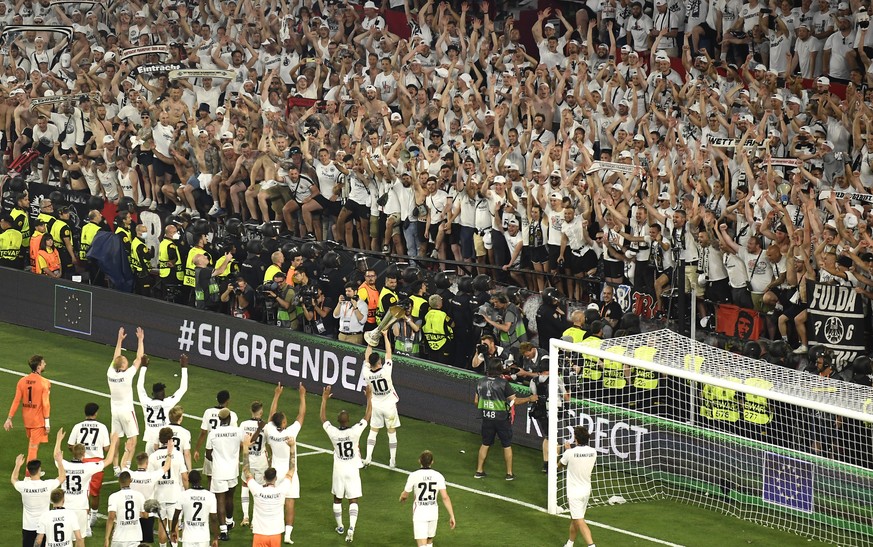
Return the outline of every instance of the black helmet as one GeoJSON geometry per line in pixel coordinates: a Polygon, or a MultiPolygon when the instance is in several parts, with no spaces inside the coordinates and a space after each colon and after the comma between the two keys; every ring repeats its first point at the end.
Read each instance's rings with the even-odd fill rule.
{"type": "Polygon", "coordinates": [[[321,253],[321,247],[319,243],[315,242],[307,242],[302,245],[301,250],[301,254],[306,258],[310,260],[316,260],[321,253]]]}
{"type": "Polygon", "coordinates": [[[822,345],[813,346],[809,351],[809,360],[810,366],[814,366],[818,369],[818,360],[821,359],[823,360],[822,368],[827,368],[833,364],[833,353],[831,349],[822,345]]]}
{"type": "Polygon", "coordinates": [[[260,240],[249,240],[246,246],[246,251],[251,254],[256,255],[260,255],[263,251],[263,246],[260,240]]]}
{"type": "Polygon", "coordinates": [[[297,256],[300,252],[298,247],[292,242],[287,242],[281,245],[282,252],[286,255],[286,258],[291,258],[297,256]]]}
{"type": "Polygon", "coordinates": [[[28,188],[23,178],[18,175],[7,182],[7,189],[16,193],[23,193],[28,188]]]}
{"type": "Polygon", "coordinates": [[[87,201],[87,206],[89,210],[97,210],[102,211],[104,205],[104,201],[101,197],[97,196],[90,196],[87,201]]]}
{"type": "MultiPolygon", "coordinates": [[[[174,225],[178,227],[181,227],[183,223],[183,219],[176,215],[172,214],[167,216],[164,220],[164,225],[174,225]]],[[[100,199],[102,198],[97,198],[100,199]]]]}
{"type": "Polygon", "coordinates": [[[231,252],[234,246],[233,241],[228,238],[222,238],[216,243],[215,248],[217,255],[224,255],[228,252],[231,252]]]}
{"type": "Polygon", "coordinates": [[[436,288],[441,290],[448,289],[452,283],[449,275],[444,272],[439,272],[433,277],[433,282],[436,288]]]}
{"type": "Polygon", "coordinates": [[[336,269],[340,268],[341,264],[341,258],[340,254],[335,251],[328,251],[323,257],[321,262],[325,268],[329,268],[336,269]]]}
{"type": "Polygon", "coordinates": [[[514,304],[519,304],[522,290],[518,287],[514,286],[510,286],[505,288],[505,294],[509,301],[514,304]]]}
{"type": "Polygon", "coordinates": [[[232,217],[227,219],[225,223],[225,228],[228,234],[239,236],[241,232],[242,226],[242,221],[237,218],[232,217]]]}
{"type": "Polygon", "coordinates": [[[363,253],[355,253],[354,258],[355,264],[358,269],[363,271],[369,268],[368,257],[363,253]]]}
{"type": "Polygon", "coordinates": [[[192,227],[192,232],[196,234],[203,234],[207,233],[211,231],[211,227],[209,221],[204,219],[198,219],[193,222],[192,227]]]}
{"type": "Polygon", "coordinates": [[[787,356],[791,352],[789,344],[781,339],[770,342],[767,353],[768,361],[773,364],[782,364],[787,356]]]}
{"type": "Polygon", "coordinates": [[[384,278],[398,279],[402,276],[399,267],[395,264],[390,264],[386,269],[384,273],[384,278]]]}
{"type": "Polygon", "coordinates": [[[271,223],[266,223],[260,227],[259,230],[264,237],[271,238],[278,236],[278,231],[271,223]]]}
{"type": "MultiPolygon", "coordinates": [[[[128,197],[124,197],[119,200],[117,207],[117,211],[123,211],[136,212],[136,205],[133,198],[128,197]]],[[[59,192],[53,192],[52,193],[50,199],[56,205],[64,202],[63,197],[59,192]],[[56,193],[60,196],[56,199],[53,195],[56,193]]]]}
{"type": "Polygon", "coordinates": [[[491,279],[488,275],[484,274],[479,274],[473,279],[472,284],[473,288],[475,292],[486,292],[491,289],[491,279]]]}
{"type": "Polygon", "coordinates": [[[743,355],[750,358],[755,359],[760,359],[762,354],[762,349],[760,344],[756,341],[747,341],[743,348],[743,355]]]}
{"type": "MultiPolygon", "coordinates": [[[[56,190],[49,193],[49,198],[53,204],[56,208],[65,203],[66,201],[64,194],[57,190],[56,190]]],[[[128,197],[124,197],[119,201],[118,209],[122,209],[122,204],[133,203],[133,199],[128,197]]],[[[136,209],[129,209],[126,208],[124,209],[132,211],[136,209]]]]}
{"type": "Polygon", "coordinates": [[[421,280],[421,271],[415,266],[409,266],[404,269],[402,273],[402,277],[403,281],[407,284],[412,284],[417,282],[421,280]]]}
{"type": "Polygon", "coordinates": [[[863,355],[858,357],[853,361],[852,366],[852,370],[855,375],[868,375],[873,374],[873,360],[869,357],[863,355]]]}
{"type": "Polygon", "coordinates": [[[548,287],[543,290],[542,294],[543,302],[553,305],[556,305],[561,301],[562,295],[559,290],[553,287],[548,287]]]}
{"type": "Polygon", "coordinates": [[[473,280],[470,276],[465,276],[458,279],[458,288],[460,292],[468,294],[473,294],[473,280]]]}
{"type": "Polygon", "coordinates": [[[262,247],[264,252],[271,254],[277,250],[279,250],[280,245],[278,241],[274,239],[266,239],[262,241],[262,247]]]}

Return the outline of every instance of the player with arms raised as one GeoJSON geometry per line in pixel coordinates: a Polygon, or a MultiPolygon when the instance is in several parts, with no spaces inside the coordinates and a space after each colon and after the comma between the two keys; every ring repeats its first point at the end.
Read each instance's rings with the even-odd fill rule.
{"type": "Polygon", "coordinates": [[[363,378],[371,387],[373,402],[373,414],[367,441],[366,456],[363,462],[364,467],[369,465],[372,460],[372,456],[376,443],[378,432],[386,426],[389,444],[389,467],[394,468],[396,464],[397,437],[396,428],[401,426],[396,404],[399,398],[394,388],[392,378],[393,366],[391,346],[386,330],[383,334],[386,349],[384,362],[378,353],[373,352],[372,346],[368,346],[365,352],[364,361],[363,378]]]}
{"type": "MultiPolygon", "coordinates": [[[[251,440],[248,444],[248,452],[249,472],[258,484],[264,485],[264,473],[269,466],[265,441],[265,437],[261,430],[267,424],[262,420],[263,414],[263,403],[259,401],[253,401],[251,405],[251,419],[241,422],[240,427],[251,440]]],[[[249,489],[247,485],[248,481],[244,470],[242,475],[241,498],[243,517],[240,524],[244,527],[249,525],[249,512],[250,504],[249,489]]]]}
{"type": "Polygon", "coordinates": [[[364,418],[350,427],[348,411],[342,410],[337,417],[339,428],[327,420],[326,413],[327,402],[331,394],[331,386],[325,386],[323,393],[320,414],[321,421],[334,449],[334,457],[332,481],[333,509],[337,525],[336,533],[343,534],[342,499],[349,499],[349,526],[345,542],[352,542],[358,515],[358,500],[362,495],[360,472],[362,466],[359,447],[360,438],[366,428],[372,413],[372,391],[370,387],[366,387],[367,405],[364,418]]]}
{"type": "Polygon", "coordinates": [[[111,407],[111,433],[117,433],[126,438],[124,456],[119,467],[117,453],[114,464],[116,475],[121,472],[122,467],[126,467],[128,458],[135,452],[139,431],[134,406],[133,389],[135,376],[140,366],[144,354],[144,332],[139,326],[136,330],[136,335],[138,342],[136,358],[131,366],[127,358],[122,353],[122,345],[126,336],[124,328],[119,327],[117,342],[112,362],[107,371],[107,379],[110,391],[111,407]]]}
{"type": "Polygon", "coordinates": [[[265,470],[263,485],[256,481],[250,469],[250,448],[251,440],[247,437],[243,443],[243,477],[251,492],[254,506],[251,525],[253,536],[253,546],[262,547],[275,547],[280,543],[285,523],[284,514],[286,497],[291,487],[291,482],[295,472],[296,456],[296,444],[294,439],[288,439],[287,444],[291,453],[290,467],[284,476],[278,477],[275,468],[270,467],[265,470]]]}
{"type": "Polygon", "coordinates": [[[292,446],[302,428],[306,411],[305,388],[301,382],[298,388],[300,400],[298,414],[294,423],[289,426],[285,414],[277,411],[278,402],[283,389],[280,383],[275,389],[270,411],[270,422],[266,424],[263,430],[270,450],[271,458],[271,465],[276,471],[278,477],[285,475],[293,465],[295,471],[291,479],[291,486],[286,496],[285,505],[285,526],[284,543],[293,543],[291,536],[295,515],[295,500],[300,497],[300,485],[295,451],[292,446]]]}
{"type": "MultiPolygon", "coordinates": [[[[102,423],[96,420],[100,405],[90,401],[84,408],[85,419],[72,427],[68,439],[68,448],[72,451],[74,447],[79,444],[84,445],[85,453],[81,461],[86,463],[103,461],[105,452],[110,448],[111,439],[108,428],[102,423]]],[[[88,493],[90,518],[87,526],[92,528],[98,519],[99,497],[103,479],[103,471],[101,470],[91,476],[88,493]]],[[[87,529],[82,532],[87,533],[87,529]]]]}
{"type": "Polygon", "coordinates": [[[48,441],[48,436],[50,429],[50,382],[43,375],[47,365],[45,359],[40,355],[33,355],[28,362],[31,372],[18,381],[14,398],[4,425],[5,431],[10,431],[13,426],[12,421],[19,405],[22,405],[22,416],[28,442],[28,448],[26,461],[37,460],[39,445],[48,441]]]}
{"type": "MultiPolygon", "coordinates": [[[[149,362],[149,356],[143,356],[141,361],[142,371],[137,380],[137,393],[143,409],[145,430],[143,436],[147,450],[158,442],[158,434],[161,429],[169,425],[168,416],[170,409],[179,404],[188,387],[188,356],[183,354],[179,360],[181,367],[181,379],[179,387],[171,396],[167,397],[165,384],[159,382],[154,384],[151,398],[145,391],[145,379],[149,362]]],[[[176,446],[177,451],[181,448],[176,446]]]]}
{"type": "Polygon", "coordinates": [[[432,547],[437,528],[438,514],[437,493],[441,498],[450,518],[449,522],[451,529],[455,529],[456,523],[452,504],[446,489],[446,481],[442,474],[432,469],[433,455],[430,451],[426,450],[419,456],[420,469],[410,474],[403,491],[400,496],[400,502],[405,502],[411,493],[413,497],[413,518],[414,538],[418,546],[432,547]]]}
{"type": "Polygon", "coordinates": [[[20,493],[23,507],[22,518],[22,545],[28,547],[33,546],[37,535],[37,525],[43,514],[49,510],[51,492],[59,487],[65,480],[66,476],[62,459],[58,456],[64,433],[63,427],[57,433],[54,451],[56,464],[58,468],[58,478],[42,480],[42,468],[40,460],[31,460],[26,462],[26,472],[27,480],[19,480],[19,471],[25,462],[25,457],[22,453],[16,457],[15,464],[11,477],[11,482],[14,488],[20,493]]]}
{"type": "MultiPolygon", "coordinates": [[[[112,463],[118,442],[118,435],[114,434],[111,438],[109,452],[104,460],[85,462],[86,448],[84,444],[76,444],[70,448],[73,457],[71,461],[63,461],[66,477],[62,485],[65,496],[65,504],[68,510],[72,511],[78,520],[78,528],[86,538],[91,536],[91,526],[88,516],[89,507],[88,488],[92,478],[96,473],[101,472],[112,463]]],[[[63,453],[59,450],[54,456],[56,461],[63,458],[63,453]]]]}
{"type": "Polygon", "coordinates": [[[568,540],[564,547],[573,547],[577,534],[581,534],[588,547],[595,547],[591,532],[584,518],[591,492],[591,475],[596,462],[597,454],[596,450],[588,445],[590,436],[587,426],[576,426],[574,430],[576,445],[571,448],[567,442],[566,449],[559,460],[559,468],[567,467],[567,473],[566,481],[567,487],[567,495],[571,517],[568,540]]]}
{"type": "Polygon", "coordinates": [[[154,490],[154,499],[161,503],[158,518],[165,522],[163,527],[159,527],[159,543],[165,544],[167,540],[167,528],[175,512],[187,481],[188,469],[183,458],[173,457],[173,430],[167,426],[159,430],[158,439],[160,447],[148,456],[148,470],[153,472],[160,469],[165,469],[161,476],[155,483],[154,490]],[[168,470],[164,468],[166,459],[173,459],[168,470]]]}

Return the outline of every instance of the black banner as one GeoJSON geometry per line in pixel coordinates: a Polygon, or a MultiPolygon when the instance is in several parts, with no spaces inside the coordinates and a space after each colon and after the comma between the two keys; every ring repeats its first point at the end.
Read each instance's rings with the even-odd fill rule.
{"type": "MultiPolygon", "coordinates": [[[[150,355],[174,360],[185,351],[195,366],[268,382],[295,386],[302,380],[312,392],[319,392],[324,385],[332,385],[335,398],[362,404],[365,400],[361,376],[364,348],[330,339],[291,331],[274,326],[86,285],[0,268],[0,291],[4,304],[0,309],[0,321],[67,335],[110,345],[114,345],[118,326],[141,327],[147,332],[146,349],[150,355]]],[[[399,409],[403,415],[477,433],[481,430],[478,414],[473,404],[477,374],[416,359],[397,357],[394,382],[400,396],[399,409]]],[[[540,433],[528,424],[526,407],[517,410],[514,442],[531,447],[541,447],[540,433]]],[[[69,366],[92,366],[92,363],[70,363],[69,366]]]]}
{"type": "Polygon", "coordinates": [[[807,294],[809,299],[807,329],[810,345],[824,345],[834,352],[834,360],[839,369],[844,364],[853,362],[856,357],[865,350],[866,343],[863,298],[852,287],[824,284],[807,281],[807,294]]]}

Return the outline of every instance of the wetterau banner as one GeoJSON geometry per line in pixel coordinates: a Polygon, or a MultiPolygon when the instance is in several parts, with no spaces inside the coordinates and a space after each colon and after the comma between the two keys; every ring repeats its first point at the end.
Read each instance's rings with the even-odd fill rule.
{"type": "Polygon", "coordinates": [[[165,55],[169,55],[169,46],[165,45],[151,45],[149,46],[142,46],[124,49],[121,53],[120,58],[122,61],[130,58],[142,55],[158,54],[165,55]]]}
{"type": "Polygon", "coordinates": [[[850,363],[864,350],[866,341],[863,298],[852,287],[823,284],[807,281],[807,293],[809,301],[807,327],[810,345],[824,345],[833,351],[836,363],[850,363]]]}
{"type": "MultiPolygon", "coordinates": [[[[146,331],[147,349],[150,355],[175,360],[183,353],[188,353],[192,365],[238,376],[295,387],[301,382],[317,394],[324,385],[330,385],[337,399],[363,404],[365,400],[361,375],[365,348],[314,335],[308,335],[269,325],[138,296],[0,267],[0,321],[106,344],[107,360],[111,354],[119,325],[131,329],[140,326],[146,331]]],[[[394,383],[400,398],[398,409],[403,415],[475,433],[481,429],[480,415],[473,403],[476,382],[482,375],[417,359],[395,357],[394,383]]],[[[520,415],[515,424],[515,442],[532,447],[542,446],[536,431],[528,431],[526,416],[520,415]]],[[[93,362],[68,364],[72,366],[92,366],[93,362]]],[[[519,385],[518,391],[523,394],[528,391],[519,385]]]]}
{"type": "MultiPolygon", "coordinates": [[[[741,139],[733,138],[726,138],[709,136],[708,139],[710,145],[715,147],[724,148],[734,148],[740,144],[741,139]]],[[[742,143],[743,148],[759,148],[763,147],[763,141],[757,141],[753,139],[749,139],[742,143]]]]}

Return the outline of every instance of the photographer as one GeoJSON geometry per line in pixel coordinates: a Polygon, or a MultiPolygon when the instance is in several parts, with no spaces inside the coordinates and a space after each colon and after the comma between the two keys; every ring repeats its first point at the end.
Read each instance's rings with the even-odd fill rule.
{"type": "Polygon", "coordinates": [[[255,297],[255,292],[248,284],[243,277],[237,276],[234,282],[228,284],[226,289],[221,296],[221,302],[226,303],[230,302],[229,313],[233,316],[238,318],[251,319],[252,315],[252,308],[255,297]]]}
{"type": "Polygon", "coordinates": [[[293,277],[297,294],[298,302],[304,318],[303,332],[327,336],[334,336],[336,323],[331,316],[332,304],[327,298],[319,286],[311,284],[305,272],[297,270],[293,277]]]}
{"type": "Polygon", "coordinates": [[[295,293],[293,288],[287,284],[286,274],[279,272],[273,276],[273,282],[262,287],[265,298],[273,299],[278,306],[278,310],[276,314],[276,322],[278,326],[295,330],[299,330],[299,317],[295,304],[294,306],[295,293]]]}
{"type": "Polygon", "coordinates": [[[359,298],[357,294],[357,284],[350,282],[345,285],[344,294],[340,296],[336,306],[333,311],[333,317],[339,320],[339,327],[338,340],[348,342],[360,345],[363,344],[363,332],[367,317],[367,303],[359,298]]]}
{"type": "Polygon", "coordinates": [[[486,334],[481,337],[480,344],[476,345],[475,353],[472,359],[471,368],[477,370],[484,363],[490,359],[498,359],[501,363],[504,359],[504,349],[496,345],[494,335],[486,334]]]}
{"type": "Polygon", "coordinates": [[[526,330],[521,310],[515,305],[510,303],[505,293],[499,293],[492,296],[490,303],[494,311],[492,314],[482,312],[482,317],[487,324],[494,328],[501,347],[505,349],[510,349],[527,340],[526,330]]]}
{"type": "MultiPolygon", "coordinates": [[[[542,470],[545,474],[548,470],[548,449],[549,445],[548,430],[548,403],[550,374],[549,373],[549,356],[542,356],[530,380],[529,385],[532,394],[538,396],[536,402],[529,407],[529,415],[531,419],[535,420],[543,437],[542,449],[543,457],[543,463],[542,470]]],[[[565,383],[562,377],[558,376],[558,398],[559,420],[560,420],[562,403],[570,401],[570,395],[565,387],[565,383]]]]}

